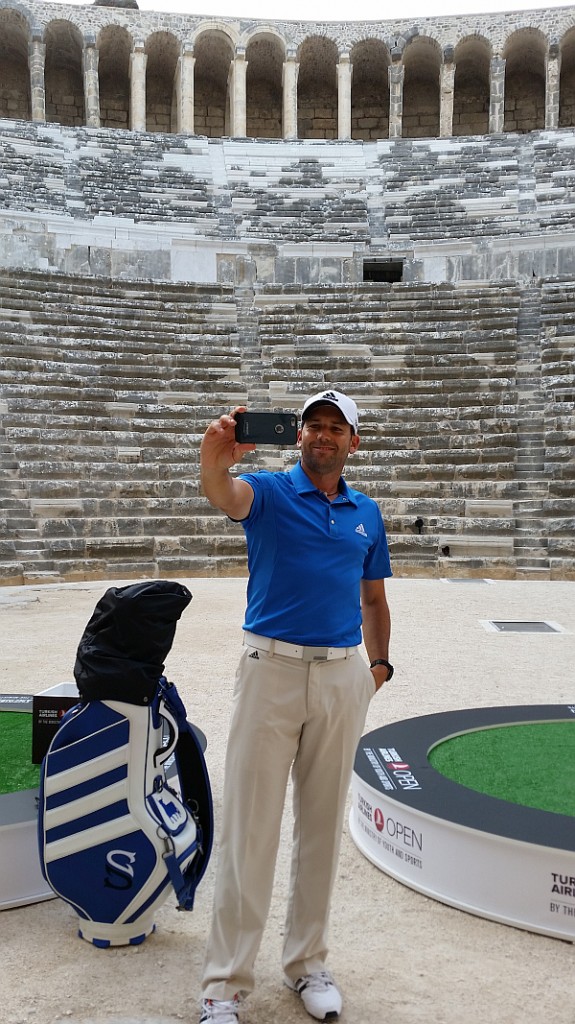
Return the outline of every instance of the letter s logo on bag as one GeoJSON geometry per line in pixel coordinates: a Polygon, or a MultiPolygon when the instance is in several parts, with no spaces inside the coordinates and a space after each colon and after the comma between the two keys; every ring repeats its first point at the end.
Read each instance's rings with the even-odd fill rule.
{"type": "Polygon", "coordinates": [[[106,887],[117,889],[127,889],[131,887],[134,877],[134,870],[132,865],[135,863],[136,857],[135,853],[129,851],[117,850],[111,850],[106,857],[107,873],[108,877],[105,878],[104,883],[106,887]],[[115,880],[110,876],[120,876],[115,880]]]}

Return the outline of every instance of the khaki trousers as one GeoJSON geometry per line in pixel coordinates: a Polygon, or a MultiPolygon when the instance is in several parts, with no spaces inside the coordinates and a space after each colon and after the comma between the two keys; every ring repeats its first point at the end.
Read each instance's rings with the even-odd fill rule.
{"type": "Polygon", "coordinates": [[[333,661],[306,662],[245,647],[238,667],[226,759],[224,791],[212,927],[204,965],[203,997],[228,1000],[236,993],[247,995],[254,987],[254,966],[269,909],[287,784],[292,769],[294,822],[290,885],[282,960],[285,973],[292,980],[324,968],[327,951],[327,935],[330,901],[337,868],[346,801],[356,749],[364,727],[367,709],[375,690],[372,674],[360,654],[333,661]]]}

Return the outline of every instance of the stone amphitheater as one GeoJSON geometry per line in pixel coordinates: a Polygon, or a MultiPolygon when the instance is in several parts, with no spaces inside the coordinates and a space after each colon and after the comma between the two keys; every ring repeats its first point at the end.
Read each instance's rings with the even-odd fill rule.
{"type": "MultiPolygon", "coordinates": [[[[198,446],[208,421],[238,403],[263,409],[298,409],[310,390],[337,385],[355,398],[362,412],[362,444],[346,474],[381,503],[396,576],[575,580],[575,7],[514,13],[361,23],[261,22],[138,11],[136,4],[78,6],[0,0],[0,582],[7,585],[112,578],[242,575],[246,572],[243,531],[207,506],[198,482],[198,446]]],[[[293,464],[295,452],[261,448],[246,466],[281,468],[293,464]]]]}

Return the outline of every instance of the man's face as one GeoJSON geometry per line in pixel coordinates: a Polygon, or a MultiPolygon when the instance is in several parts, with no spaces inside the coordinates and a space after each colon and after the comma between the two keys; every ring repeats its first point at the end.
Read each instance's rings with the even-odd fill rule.
{"type": "Polygon", "coordinates": [[[298,445],[301,450],[302,464],[312,472],[321,475],[341,472],[348,455],[356,451],[359,444],[359,437],[345,419],[340,410],[332,405],[327,404],[314,407],[308,414],[298,435],[298,445]]]}

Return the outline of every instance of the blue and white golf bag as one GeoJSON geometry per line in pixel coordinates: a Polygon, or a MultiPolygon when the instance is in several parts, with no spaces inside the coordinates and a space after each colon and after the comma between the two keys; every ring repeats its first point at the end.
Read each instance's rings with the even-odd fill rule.
{"type": "Polygon", "coordinates": [[[79,935],[99,946],[138,944],[154,929],[154,913],[174,889],[180,910],[192,910],[195,891],[205,871],[211,851],[213,828],[211,791],[200,739],[186,718],[186,712],[175,687],[162,675],[163,661],[172,644],[177,620],[192,597],[185,587],[167,580],[109,589],[98,604],[81,640],[74,671],[82,701],[65,715],[44,759],[41,775],[39,821],[39,843],[41,868],[53,891],[72,906],[79,916],[79,935]]]}

